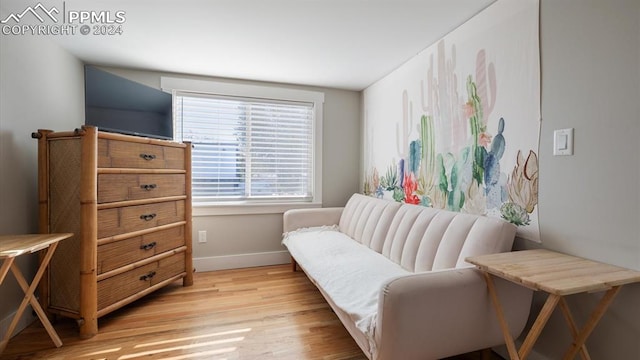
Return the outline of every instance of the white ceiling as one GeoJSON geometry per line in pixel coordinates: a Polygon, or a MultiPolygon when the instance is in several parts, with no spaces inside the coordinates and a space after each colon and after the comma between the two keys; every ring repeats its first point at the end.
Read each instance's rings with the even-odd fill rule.
{"type": "MultiPolygon", "coordinates": [[[[106,0],[66,0],[63,7],[67,10],[110,11],[112,15],[119,10],[125,11],[126,20],[122,25],[123,35],[98,35],[48,36],[83,61],[91,64],[223,77],[361,90],[378,80],[483,9],[495,0],[211,0],[138,0],[134,1],[106,0]]],[[[0,0],[3,20],[10,12],[21,12],[29,5],[35,6],[36,1],[12,0],[0,0]]],[[[47,7],[56,6],[62,13],[63,1],[40,0],[47,7]]]]}

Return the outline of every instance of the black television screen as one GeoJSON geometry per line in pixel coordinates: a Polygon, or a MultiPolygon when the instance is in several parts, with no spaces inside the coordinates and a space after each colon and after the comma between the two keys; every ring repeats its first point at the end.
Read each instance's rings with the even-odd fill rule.
{"type": "Polygon", "coordinates": [[[100,130],[140,136],[164,139],[173,139],[172,96],[162,91],[87,65],[85,69],[85,124],[96,126],[100,130]]]}

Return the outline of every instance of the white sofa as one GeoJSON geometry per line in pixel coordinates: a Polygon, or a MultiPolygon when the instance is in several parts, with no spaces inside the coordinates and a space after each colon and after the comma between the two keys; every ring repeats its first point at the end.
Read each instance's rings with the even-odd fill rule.
{"type": "MultiPolygon", "coordinates": [[[[344,208],[300,209],[287,211],[284,215],[284,244],[291,254],[294,268],[298,265],[318,288],[357,343],[369,359],[387,360],[436,359],[500,345],[504,340],[481,273],[464,261],[467,256],[510,251],[515,235],[515,226],[499,219],[447,211],[393,202],[354,194],[344,208]]],[[[525,326],[530,310],[532,291],[497,279],[496,284],[512,337],[517,337],[525,326]]]]}

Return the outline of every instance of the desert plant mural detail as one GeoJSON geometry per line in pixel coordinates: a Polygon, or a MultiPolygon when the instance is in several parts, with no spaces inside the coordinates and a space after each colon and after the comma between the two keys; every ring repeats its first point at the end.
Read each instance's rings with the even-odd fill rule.
{"type": "Polygon", "coordinates": [[[482,26],[490,35],[472,29],[474,23],[491,23],[495,14],[478,14],[481,20],[471,21],[426,50],[394,73],[365,91],[365,130],[376,126],[377,137],[365,140],[370,155],[364,182],[365,194],[407,203],[469,213],[500,217],[518,226],[520,236],[539,241],[537,225],[538,177],[537,137],[539,132],[539,60],[532,56],[530,63],[513,65],[511,61],[522,61],[508,58],[514,41],[521,47],[529,41],[531,54],[538,54],[536,0],[517,4],[499,1],[484,12],[504,13],[514,18],[495,26],[482,26]],[[492,36],[495,31],[500,41],[491,40],[483,47],[484,37],[492,36]],[[395,105],[380,105],[381,99],[395,99],[395,105]],[[381,160],[386,158],[387,163],[373,163],[372,159],[381,160]],[[383,135],[395,133],[395,140],[383,135]],[[513,26],[528,28],[514,31],[513,26]],[[514,12],[513,6],[525,8],[514,12]],[[414,102],[420,105],[414,109],[414,102]]]}
{"type": "Polygon", "coordinates": [[[398,164],[390,164],[385,175],[380,181],[377,168],[373,168],[371,172],[372,176],[365,179],[365,194],[384,197],[385,191],[391,192],[391,197],[398,201],[478,214],[486,214],[487,209],[501,209],[502,217],[517,225],[529,225],[528,214],[533,212],[537,203],[537,182],[538,174],[537,154],[531,149],[528,156],[525,160],[519,149],[516,165],[509,177],[501,171],[500,162],[504,154],[506,141],[504,137],[505,120],[500,118],[495,133],[489,132],[483,119],[481,101],[477,94],[475,85],[470,75],[467,82],[469,100],[460,110],[468,119],[468,131],[471,135],[469,144],[461,148],[458,154],[434,152],[436,140],[433,134],[432,118],[424,114],[421,119],[420,139],[411,141],[408,146],[409,162],[401,158],[398,164]],[[399,172],[404,179],[401,183],[398,178],[399,172]]]}

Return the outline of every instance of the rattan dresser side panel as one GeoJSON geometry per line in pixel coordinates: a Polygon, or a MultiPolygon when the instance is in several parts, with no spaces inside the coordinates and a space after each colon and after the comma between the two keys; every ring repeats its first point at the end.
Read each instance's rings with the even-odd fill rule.
{"type": "Polygon", "coordinates": [[[74,233],[73,237],[61,242],[50,263],[50,288],[55,290],[50,292],[50,305],[55,308],[62,309],[74,313],[79,312],[80,272],[80,237],[81,227],[79,214],[81,205],[79,191],[81,172],[81,138],[56,138],[48,141],[50,157],[49,168],[49,196],[50,208],[49,219],[51,232],[67,232],[74,233]]]}

